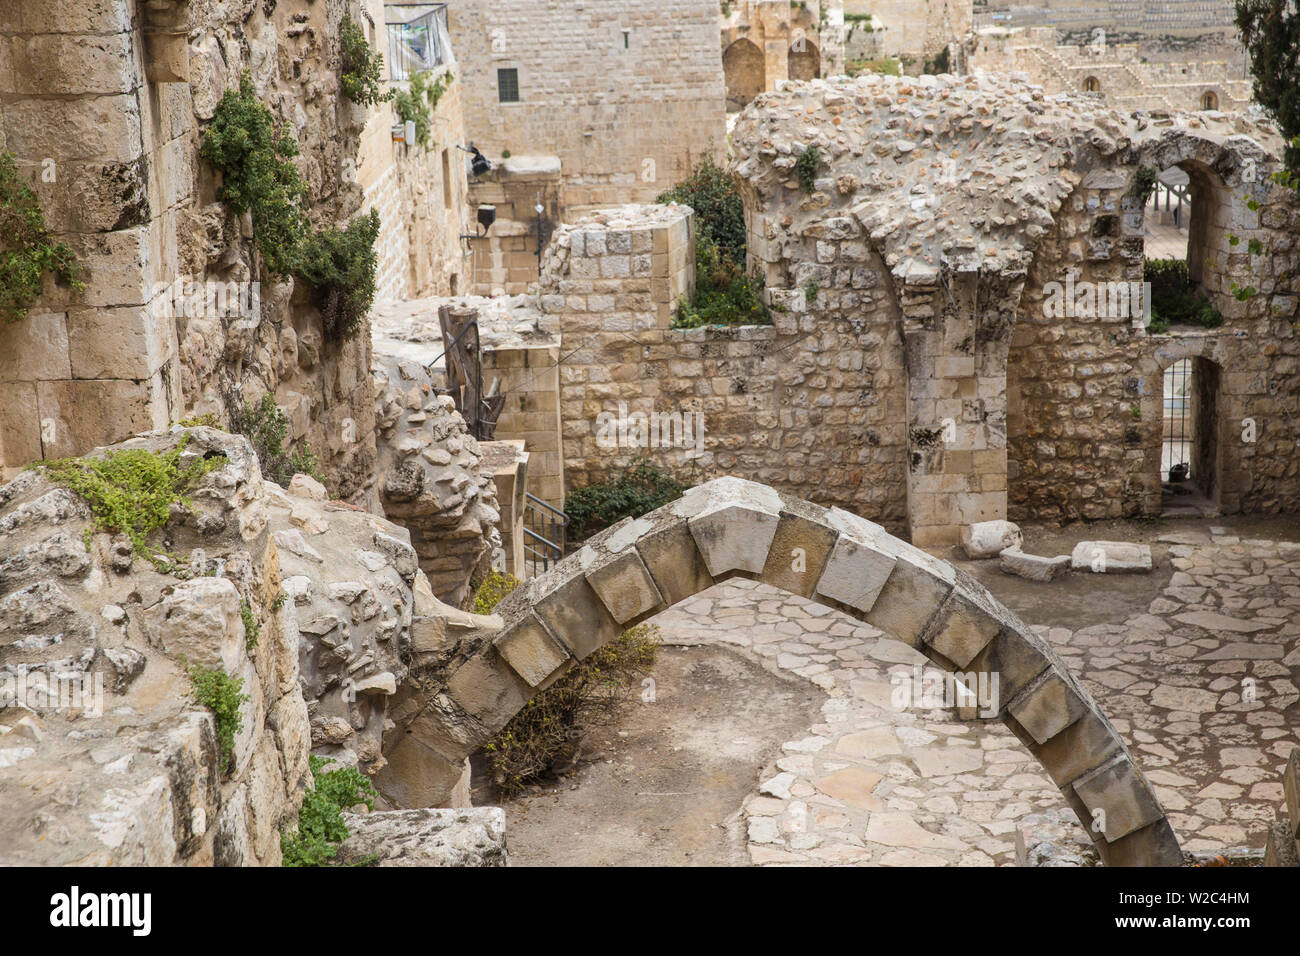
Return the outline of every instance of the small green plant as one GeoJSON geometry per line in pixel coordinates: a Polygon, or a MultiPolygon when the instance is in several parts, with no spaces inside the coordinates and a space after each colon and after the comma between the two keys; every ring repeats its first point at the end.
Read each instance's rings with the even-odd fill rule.
{"type": "Polygon", "coordinates": [[[532,781],[551,771],[561,762],[575,758],[584,732],[595,726],[610,722],[642,678],[654,668],[662,634],[655,625],[641,624],[628,630],[573,666],[550,687],[533,697],[484,748],[491,764],[493,781],[505,800],[517,795],[532,781]]]}
{"type": "Polygon", "coordinates": [[[373,810],[376,792],[368,779],[353,767],[346,767],[325,771],[324,767],[331,761],[312,755],[308,760],[314,779],[314,787],[305,791],[296,833],[291,836],[282,836],[282,865],[288,867],[329,866],[337,855],[340,844],[348,837],[349,832],[342,815],[344,810],[362,804],[373,810]]]}
{"type": "Polygon", "coordinates": [[[85,498],[94,518],[85,533],[87,549],[94,533],[101,530],[124,533],[130,540],[136,553],[150,560],[161,570],[175,566],[175,558],[152,547],[148,542],[149,536],[169,522],[172,506],[191,507],[189,495],[203,476],[227,463],[224,455],[201,458],[182,466],[179,461],[190,439],[185,434],[171,451],[156,453],[141,449],[124,449],[109,453],[103,458],[68,458],[38,462],[31,466],[44,470],[51,479],[85,498]]]}
{"type": "Polygon", "coordinates": [[[641,457],[634,460],[610,482],[602,484],[592,484],[571,493],[566,500],[564,509],[570,520],[570,530],[576,538],[582,538],[603,529],[626,517],[639,517],[680,497],[686,487],[670,474],[647,458],[641,457]]]}
{"type": "Polygon", "coordinates": [[[0,321],[15,321],[26,317],[29,308],[42,292],[45,275],[52,275],[57,283],[70,287],[75,291],[84,291],[82,273],[70,248],[64,243],[56,241],[48,228],[37,195],[18,172],[12,153],[0,150],[0,321]]]}
{"type": "Polygon", "coordinates": [[[805,297],[808,302],[815,302],[819,294],[819,285],[815,279],[810,279],[805,287],[805,297]]]}
{"type": "Polygon", "coordinates": [[[260,626],[248,600],[241,598],[240,603],[240,609],[241,619],[245,629],[245,641],[246,649],[250,651],[256,648],[260,631],[260,626]]]}
{"type": "Polygon", "coordinates": [[[1135,420],[1141,420],[1142,414],[1140,404],[1134,403],[1130,408],[1131,417],[1135,420]]]}
{"type": "Polygon", "coordinates": [[[511,150],[507,149],[504,149],[501,154],[503,159],[509,159],[512,155],[511,150]]]}
{"type": "Polygon", "coordinates": [[[883,75],[900,76],[902,72],[902,65],[899,59],[889,57],[874,59],[853,60],[846,63],[846,71],[851,77],[866,72],[876,73],[883,75]]]}
{"type": "Polygon", "coordinates": [[[818,148],[813,144],[804,149],[798,158],[795,165],[795,174],[801,188],[805,194],[812,194],[815,189],[815,183],[817,172],[822,163],[822,157],[818,148]]]}
{"type": "Polygon", "coordinates": [[[205,414],[194,416],[181,420],[176,423],[184,427],[190,428],[197,427],[211,427],[224,430],[217,417],[214,413],[205,413],[205,414]]]}
{"type": "Polygon", "coordinates": [[[266,392],[257,406],[245,404],[232,417],[232,430],[248,438],[259,460],[263,477],[286,487],[296,473],[303,473],[325,483],[318,471],[318,463],[309,446],[304,444],[300,449],[292,452],[284,448],[289,425],[288,417],[276,404],[272,395],[266,392]]]}
{"type": "Polygon", "coordinates": [[[211,711],[214,718],[218,748],[219,769],[224,776],[234,770],[234,743],[243,726],[240,708],[251,699],[243,692],[243,679],[226,674],[220,667],[205,668],[196,664],[192,665],[182,659],[182,663],[191,682],[196,700],[211,711]]]}
{"type": "Polygon", "coordinates": [[[372,50],[361,27],[353,21],[349,15],[345,15],[340,25],[340,50],[341,58],[340,81],[344,93],[350,100],[361,105],[374,105],[392,99],[393,91],[382,92],[381,87],[383,68],[383,56],[372,50]]]}
{"type": "Polygon", "coordinates": [[[1144,205],[1156,188],[1158,180],[1157,170],[1153,167],[1144,165],[1138,169],[1131,187],[1131,195],[1144,205]]]}
{"type": "Polygon", "coordinates": [[[425,148],[431,145],[431,135],[434,110],[455,76],[449,71],[432,80],[430,71],[420,71],[411,75],[407,89],[397,91],[394,97],[394,107],[402,122],[414,122],[416,129],[416,143],[425,148]]]}
{"type": "Polygon", "coordinates": [[[271,606],[271,611],[273,614],[279,612],[285,604],[288,598],[287,592],[281,590],[277,595],[271,606]]]}
{"type": "Polygon", "coordinates": [[[476,589],[473,607],[473,613],[483,615],[490,614],[499,602],[522,583],[513,574],[492,570],[476,589]]]}

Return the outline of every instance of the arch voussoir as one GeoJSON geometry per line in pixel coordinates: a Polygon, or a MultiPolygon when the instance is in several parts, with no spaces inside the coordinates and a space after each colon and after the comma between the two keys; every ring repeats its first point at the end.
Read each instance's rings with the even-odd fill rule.
{"type": "Polygon", "coordinates": [[[727,476],[690,489],[681,499],[641,518],[625,520],[599,534],[549,572],[520,586],[497,609],[503,625],[487,646],[460,665],[446,682],[447,714],[464,713],[473,729],[460,728],[450,759],[463,759],[466,741],[484,742],[535,694],[623,630],[721,581],[740,575],[833,606],[924,652],[943,669],[997,680],[997,714],[1046,769],[1091,836],[1105,862],[1120,865],[1175,865],[1182,862],[1177,840],[1150,785],[1112,725],[1046,642],[973,578],[854,514],[792,498],[760,484],[727,476]]]}

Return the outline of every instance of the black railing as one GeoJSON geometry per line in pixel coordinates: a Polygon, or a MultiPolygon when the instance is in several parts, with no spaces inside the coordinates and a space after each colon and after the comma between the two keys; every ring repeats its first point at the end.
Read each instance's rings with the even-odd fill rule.
{"type": "Polygon", "coordinates": [[[527,576],[532,577],[545,572],[561,560],[564,554],[565,534],[569,519],[565,514],[532,494],[526,493],[525,498],[524,531],[524,547],[527,576]]]}

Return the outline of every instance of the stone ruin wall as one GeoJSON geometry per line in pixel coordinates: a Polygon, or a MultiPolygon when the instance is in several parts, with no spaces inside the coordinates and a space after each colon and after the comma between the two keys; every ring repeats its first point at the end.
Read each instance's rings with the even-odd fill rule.
{"type": "Polygon", "coordinates": [[[1252,83],[1244,68],[1244,57],[1239,45],[1210,44],[1198,55],[1198,49],[1182,50],[1153,60],[1145,47],[1132,43],[1109,43],[1101,46],[1061,44],[1054,28],[1005,29],[991,28],[965,37],[967,69],[1003,74],[1022,73],[1049,93],[1080,91],[1089,77],[1097,80],[1102,98],[1112,107],[1125,110],[1195,111],[1202,109],[1202,96],[1213,92],[1221,111],[1247,110],[1253,103],[1252,83]]]}
{"type": "Polygon", "coordinates": [[[734,170],[746,201],[751,266],[763,270],[774,319],[770,328],[672,330],[674,304],[691,285],[687,215],[668,206],[612,209],[561,228],[549,250],[539,301],[562,335],[561,402],[567,488],[607,479],[639,449],[600,447],[596,416],[616,412],[704,412],[707,452],[697,459],[681,449],[650,449],[651,456],[695,478],[730,472],[857,511],[933,545],[948,542],[963,523],[997,517],[1073,520],[1159,513],[1163,368],[1179,357],[1200,356],[1217,378],[1217,422],[1209,443],[1220,510],[1274,513],[1300,507],[1300,469],[1290,423],[1300,408],[1294,265],[1295,200],[1266,181],[1276,163],[1273,134],[1242,119],[1197,115],[1169,119],[1120,116],[1085,98],[1047,98],[1037,89],[984,77],[914,80],[876,77],[789,86],[741,114],[734,170]],[[1191,269],[1227,320],[1221,328],[1151,335],[1130,317],[1047,317],[1043,306],[1052,282],[1129,282],[1142,277],[1142,209],[1130,193],[1140,167],[1190,169],[1201,212],[1192,219],[1191,269]],[[811,142],[827,157],[811,196],[802,193],[792,174],[794,159],[811,142]],[[1245,301],[1231,295],[1232,284],[1260,289],[1245,301]],[[1256,422],[1256,441],[1241,440],[1244,418],[1256,422]],[[1264,255],[1246,254],[1251,238],[1263,243],[1264,255]]]}
{"type": "Polygon", "coordinates": [[[567,219],[579,208],[652,199],[687,176],[705,153],[721,158],[726,144],[724,97],[718,42],[719,9],[716,0],[669,0],[660,3],[561,5],[545,0],[519,0],[507,6],[490,0],[454,0],[449,9],[451,36],[462,70],[466,136],[496,163],[506,149],[516,156],[557,156],[562,166],[561,208],[567,219]],[[497,70],[518,69],[520,102],[498,102],[497,70]]]}
{"type": "Polygon", "coordinates": [[[340,0],[289,0],[276,4],[190,0],[147,6],[131,0],[6,4],[0,15],[3,144],[33,183],[54,233],[71,246],[87,273],[83,295],[52,287],[24,321],[0,329],[0,354],[16,357],[0,369],[0,430],[6,475],[34,459],[71,455],[195,414],[216,413],[222,420],[233,406],[270,390],[291,418],[291,437],[310,443],[338,496],[365,502],[375,459],[367,336],[336,345],[322,341],[321,318],[300,287],[262,283],[260,324],[206,314],[171,316],[158,297],[178,279],[226,283],[256,280],[250,226],[216,200],[217,174],[197,156],[203,123],[211,119],[222,91],[236,85],[241,71],[249,69],[260,98],[297,135],[315,223],[344,223],[363,205],[361,187],[346,174],[355,158],[363,115],[338,94],[336,35],[346,4],[340,0]],[[48,183],[39,174],[52,162],[56,177],[48,183]]]}
{"type": "Polygon", "coordinates": [[[973,10],[970,0],[929,0],[920,4],[914,0],[844,0],[844,14],[872,14],[876,29],[869,33],[860,26],[852,31],[853,37],[846,38],[846,59],[852,59],[869,48],[874,56],[891,56],[908,55],[915,57],[934,56],[971,29],[973,10]]]}

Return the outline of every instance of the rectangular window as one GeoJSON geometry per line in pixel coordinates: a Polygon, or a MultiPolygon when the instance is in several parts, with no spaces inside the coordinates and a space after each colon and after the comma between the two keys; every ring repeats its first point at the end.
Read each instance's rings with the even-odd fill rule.
{"type": "Polygon", "coordinates": [[[498,84],[499,102],[506,103],[519,102],[518,70],[514,68],[498,69],[498,84]]]}

